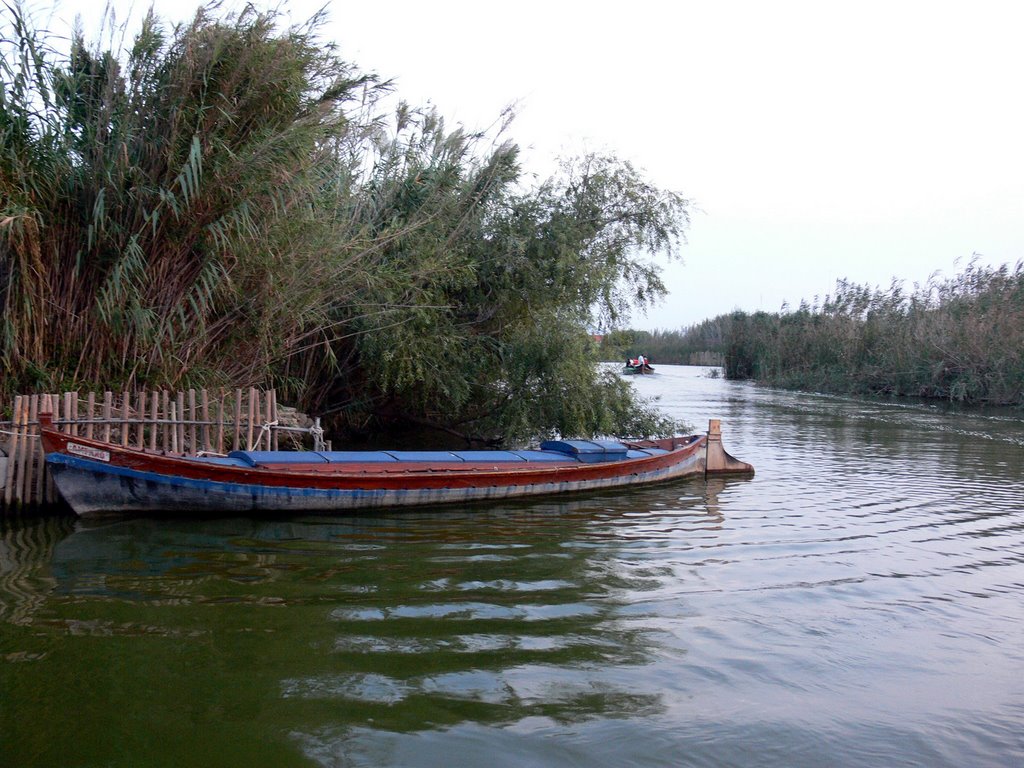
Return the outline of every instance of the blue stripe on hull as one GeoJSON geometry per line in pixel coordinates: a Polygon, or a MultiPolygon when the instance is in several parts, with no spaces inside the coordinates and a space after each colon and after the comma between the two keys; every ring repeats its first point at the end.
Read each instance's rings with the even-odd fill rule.
{"type": "Polygon", "coordinates": [[[280,511],[309,512],[327,512],[397,506],[430,505],[589,490],[655,482],[700,472],[703,455],[698,453],[667,469],[598,480],[547,483],[530,485],[398,490],[326,489],[279,487],[199,480],[129,469],[64,454],[52,454],[47,458],[53,478],[63,497],[79,515],[118,512],[214,512],[218,513],[280,511]]]}

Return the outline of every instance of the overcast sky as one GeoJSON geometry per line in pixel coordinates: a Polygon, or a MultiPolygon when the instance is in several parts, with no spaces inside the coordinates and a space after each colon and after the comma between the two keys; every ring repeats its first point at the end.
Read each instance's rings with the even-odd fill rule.
{"type": "MultiPolygon", "coordinates": [[[[524,149],[524,167],[546,177],[556,156],[606,150],[634,163],[659,185],[680,192],[695,203],[683,264],[664,264],[669,299],[633,320],[633,327],[675,329],[733,309],[773,311],[832,292],[837,278],[886,287],[892,278],[923,282],[935,271],[951,277],[977,252],[984,263],[1013,265],[1024,256],[1024,106],[1019,79],[1024,72],[1024,3],[1008,2],[721,0],[582,2],[557,0],[496,3],[479,0],[396,0],[361,3],[295,0],[280,6],[299,22],[325,4],[330,18],[323,35],[339,44],[342,57],[396,82],[398,94],[413,104],[433,103],[450,121],[474,129],[492,125],[506,105],[517,102],[519,115],[508,132],[524,149]]],[[[96,3],[66,0],[56,5],[58,18],[96,17],[96,3]]],[[[192,16],[195,0],[157,1],[158,12],[174,21],[192,16]]],[[[125,18],[132,3],[117,0],[118,17],[125,18]]],[[[149,4],[136,1],[134,17],[149,4]]]]}

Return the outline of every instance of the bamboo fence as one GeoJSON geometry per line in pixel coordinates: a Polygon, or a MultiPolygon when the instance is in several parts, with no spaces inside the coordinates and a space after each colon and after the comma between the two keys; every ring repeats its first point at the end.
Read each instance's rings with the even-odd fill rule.
{"type": "Polygon", "coordinates": [[[77,392],[15,396],[12,421],[0,421],[0,507],[10,510],[57,503],[57,492],[47,472],[38,431],[39,413],[50,409],[55,424],[64,432],[123,446],[182,455],[223,454],[232,450],[278,450],[282,433],[309,432],[320,438],[319,423],[312,429],[280,426],[276,391],[251,388],[211,392],[207,390],[86,393],[84,397],[77,392]]]}

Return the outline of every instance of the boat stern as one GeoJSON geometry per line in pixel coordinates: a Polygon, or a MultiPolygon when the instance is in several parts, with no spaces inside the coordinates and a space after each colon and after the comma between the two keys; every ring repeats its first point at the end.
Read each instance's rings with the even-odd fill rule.
{"type": "Polygon", "coordinates": [[[725,451],[722,442],[721,421],[713,418],[709,423],[706,447],[705,476],[720,475],[754,475],[754,467],[750,464],[737,459],[725,451]]]}

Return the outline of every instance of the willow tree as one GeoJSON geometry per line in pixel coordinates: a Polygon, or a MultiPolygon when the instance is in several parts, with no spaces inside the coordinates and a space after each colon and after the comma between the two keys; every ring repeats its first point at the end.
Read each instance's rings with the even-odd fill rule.
{"type": "Polygon", "coordinates": [[[381,244],[376,286],[378,312],[340,302],[335,308],[337,323],[353,330],[349,336],[312,352],[318,374],[311,376],[308,356],[299,379],[316,383],[312,400],[317,410],[340,413],[350,427],[378,428],[397,424],[426,425],[473,440],[504,443],[544,434],[651,433],[672,428],[649,407],[639,403],[619,377],[600,374],[587,328],[617,321],[634,306],[660,297],[665,291],[648,256],[654,251],[675,255],[687,222],[687,202],[675,194],[655,188],[627,163],[592,155],[566,162],[556,176],[537,186],[525,187],[515,145],[447,129],[434,114],[402,111],[388,140],[377,144],[378,156],[358,195],[366,227],[381,244]]]}

